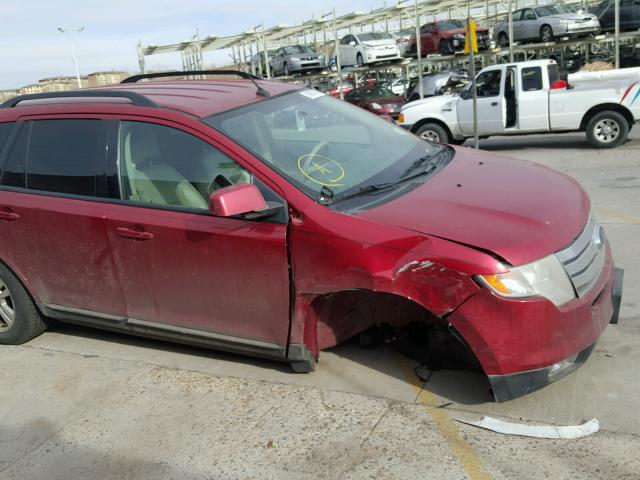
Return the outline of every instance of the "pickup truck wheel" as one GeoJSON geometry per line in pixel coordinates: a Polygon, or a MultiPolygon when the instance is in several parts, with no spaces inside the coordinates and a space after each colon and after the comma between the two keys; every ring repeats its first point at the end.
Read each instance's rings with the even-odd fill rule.
{"type": "Polygon", "coordinates": [[[554,37],[552,28],[548,25],[543,25],[540,29],[539,35],[542,43],[546,43],[554,41],[554,37]]]}
{"type": "Polygon", "coordinates": [[[421,138],[428,141],[432,142],[449,143],[450,139],[447,131],[440,125],[436,123],[426,123],[418,128],[415,134],[421,138]]]}
{"type": "Polygon", "coordinates": [[[620,113],[613,111],[603,111],[593,116],[588,122],[586,132],[588,141],[596,148],[613,148],[623,143],[626,139],[629,132],[629,128],[627,120],[620,113]]]}
{"type": "Polygon", "coordinates": [[[0,344],[17,345],[28,341],[42,333],[46,327],[33,301],[21,283],[9,269],[0,264],[0,344]]]}
{"type": "Polygon", "coordinates": [[[499,46],[504,48],[509,46],[509,38],[507,34],[503,32],[501,32],[498,37],[498,44],[499,46]]]}

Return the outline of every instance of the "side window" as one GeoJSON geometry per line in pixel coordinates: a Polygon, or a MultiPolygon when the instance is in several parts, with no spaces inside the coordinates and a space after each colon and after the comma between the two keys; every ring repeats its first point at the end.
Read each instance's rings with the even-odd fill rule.
{"type": "Polygon", "coordinates": [[[106,163],[106,140],[107,122],[95,119],[67,119],[63,120],[48,120],[34,121],[31,126],[26,163],[26,180],[25,185],[27,189],[88,196],[96,196],[97,177],[104,174],[106,163]]]}
{"type": "Polygon", "coordinates": [[[9,123],[0,123],[0,153],[2,150],[3,146],[15,124],[15,123],[11,122],[9,123]]]}
{"type": "Polygon", "coordinates": [[[120,125],[118,156],[122,199],[156,205],[181,207],[191,209],[208,210],[208,200],[210,193],[220,188],[239,183],[253,183],[253,176],[225,154],[206,142],[188,133],[166,126],[148,123],[123,121],[120,125]]]}
{"type": "Polygon", "coordinates": [[[434,24],[424,24],[420,29],[420,33],[422,34],[426,34],[430,33],[433,29],[434,28],[434,24]]]}
{"type": "Polygon", "coordinates": [[[522,91],[534,91],[543,89],[543,84],[542,71],[541,67],[530,67],[522,69],[522,91]]]}
{"type": "Polygon", "coordinates": [[[348,45],[349,43],[349,35],[346,35],[346,36],[342,38],[341,43],[343,45],[348,45]]]}
{"type": "Polygon", "coordinates": [[[26,158],[27,146],[31,124],[27,123],[20,126],[20,131],[10,147],[10,149],[7,153],[3,167],[2,175],[0,179],[0,183],[4,186],[24,188],[25,184],[26,158]]]}
{"type": "MultiPolygon", "coordinates": [[[[522,18],[523,10],[517,10],[512,13],[512,18],[514,22],[522,20],[522,18]]],[[[508,17],[505,17],[505,22],[508,26],[508,17]]]]}
{"type": "Polygon", "coordinates": [[[477,97],[488,97],[497,96],[500,94],[501,80],[501,70],[491,70],[483,73],[478,76],[476,81],[477,91],[477,97]]]}
{"type": "Polygon", "coordinates": [[[522,18],[524,20],[536,20],[537,18],[533,10],[531,9],[526,9],[523,11],[522,18]]]}

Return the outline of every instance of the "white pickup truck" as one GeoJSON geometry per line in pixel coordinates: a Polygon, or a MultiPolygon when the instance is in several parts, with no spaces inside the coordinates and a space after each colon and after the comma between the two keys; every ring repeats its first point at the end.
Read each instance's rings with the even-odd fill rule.
{"type": "MultiPolygon", "coordinates": [[[[589,141],[595,148],[611,148],[623,143],[634,124],[640,120],[640,68],[635,68],[569,75],[568,81],[561,80],[557,64],[552,60],[538,60],[496,65],[482,69],[476,78],[477,90],[477,123],[478,135],[483,138],[494,135],[518,135],[549,132],[554,133],[585,131],[589,141]]],[[[428,140],[458,144],[473,136],[473,103],[471,85],[457,94],[432,97],[407,103],[402,109],[399,121],[400,126],[428,140]]]]}

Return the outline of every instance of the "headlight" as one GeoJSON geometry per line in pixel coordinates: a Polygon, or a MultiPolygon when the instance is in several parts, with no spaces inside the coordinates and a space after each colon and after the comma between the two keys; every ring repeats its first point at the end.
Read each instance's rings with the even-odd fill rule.
{"type": "Polygon", "coordinates": [[[290,57],[290,61],[298,61],[301,60],[297,57],[290,57]]]}
{"type": "Polygon", "coordinates": [[[552,254],[540,260],[528,264],[513,268],[508,272],[500,274],[484,275],[476,276],[480,281],[498,295],[509,298],[522,298],[536,296],[541,296],[548,299],[556,306],[560,306],[575,298],[575,292],[571,282],[562,265],[556,256],[552,254]]]}
{"type": "Polygon", "coordinates": [[[379,103],[373,102],[372,101],[371,106],[372,108],[376,110],[381,110],[383,108],[379,103]]]}
{"type": "Polygon", "coordinates": [[[456,34],[452,37],[458,40],[465,40],[465,35],[463,34],[456,34]]]}
{"type": "Polygon", "coordinates": [[[560,18],[559,23],[566,25],[576,23],[576,21],[571,19],[561,19],[560,18]]]}

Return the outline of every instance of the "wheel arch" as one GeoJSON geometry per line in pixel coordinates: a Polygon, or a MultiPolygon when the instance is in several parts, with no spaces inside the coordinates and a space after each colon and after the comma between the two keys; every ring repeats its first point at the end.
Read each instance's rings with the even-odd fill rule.
{"type": "Polygon", "coordinates": [[[450,140],[455,138],[451,130],[447,124],[442,120],[432,117],[428,117],[430,118],[425,118],[420,120],[413,125],[411,132],[415,134],[419,128],[428,123],[433,123],[437,124],[443,128],[444,128],[448,135],[450,140]]]}
{"type": "Polygon", "coordinates": [[[12,273],[20,282],[28,294],[34,302],[42,314],[43,311],[43,306],[44,304],[36,293],[36,290],[23,273],[4,257],[0,256],[0,263],[12,273]]]}
{"type": "Polygon", "coordinates": [[[606,111],[614,111],[621,114],[628,122],[629,130],[633,127],[635,120],[630,110],[626,107],[618,103],[602,103],[604,104],[599,104],[592,107],[583,115],[580,125],[580,131],[585,131],[588,124],[592,117],[597,114],[606,111]]]}

